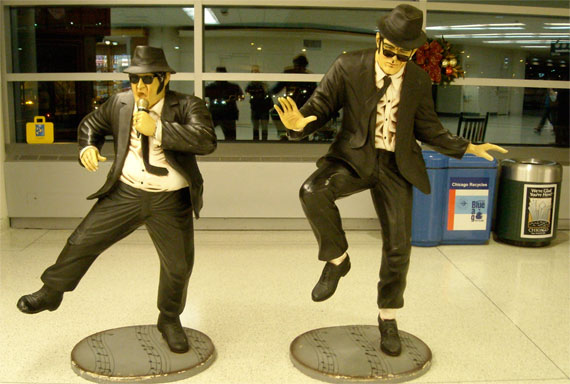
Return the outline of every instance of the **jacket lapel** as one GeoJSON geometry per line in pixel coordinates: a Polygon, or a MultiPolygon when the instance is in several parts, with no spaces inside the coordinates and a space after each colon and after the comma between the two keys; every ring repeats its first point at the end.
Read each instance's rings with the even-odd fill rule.
{"type": "Polygon", "coordinates": [[[119,128],[117,149],[117,153],[118,159],[121,165],[126,156],[128,150],[130,139],[130,133],[132,126],[132,119],[134,104],[134,98],[132,92],[129,92],[121,101],[122,105],[120,109],[119,116],[119,128]]]}
{"type": "Polygon", "coordinates": [[[376,87],[375,72],[375,49],[371,49],[364,52],[361,59],[360,68],[360,72],[354,84],[357,88],[355,91],[359,101],[358,105],[364,107],[359,111],[360,124],[355,136],[351,140],[351,148],[361,148],[366,142],[372,125],[376,126],[373,117],[377,116],[375,112],[378,101],[378,88],[376,87]]]}
{"type": "Polygon", "coordinates": [[[167,121],[175,121],[176,109],[176,105],[179,105],[178,99],[171,91],[167,91],[165,95],[165,99],[162,112],[161,113],[161,119],[167,121]]]}
{"type": "Polygon", "coordinates": [[[362,91],[366,98],[364,105],[368,106],[372,105],[376,106],[378,102],[378,92],[379,90],[376,86],[375,59],[375,50],[370,50],[364,58],[365,61],[363,74],[364,80],[361,84],[363,85],[362,91]]]}

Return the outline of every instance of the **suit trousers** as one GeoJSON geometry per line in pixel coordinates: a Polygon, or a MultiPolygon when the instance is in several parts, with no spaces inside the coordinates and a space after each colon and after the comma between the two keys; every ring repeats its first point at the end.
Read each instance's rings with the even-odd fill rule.
{"type": "Polygon", "coordinates": [[[370,177],[362,178],[355,174],[349,166],[340,160],[328,159],[305,181],[300,191],[301,203],[319,245],[319,259],[325,261],[331,260],[340,256],[349,248],[342,224],[340,214],[335,202],[338,199],[369,189],[371,193],[375,209],[381,225],[383,245],[378,287],[378,308],[402,308],[404,303],[403,296],[406,285],[406,278],[409,266],[411,247],[411,229],[413,192],[412,185],[400,175],[393,152],[377,149],[375,163],[369,165],[375,169],[370,177]]]}
{"type": "Polygon", "coordinates": [[[98,200],[84,219],[68,239],[55,264],[46,269],[41,278],[45,285],[62,292],[73,290],[98,256],[109,247],[131,233],[144,223],[158,253],[160,261],[160,273],[158,293],[158,307],[160,312],[170,317],[175,317],[182,313],[186,300],[187,285],[192,271],[194,258],[193,221],[189,190],[185,188],[171,192],[148,192],[137,189],[119,181],[113,191],[98,200]]]}

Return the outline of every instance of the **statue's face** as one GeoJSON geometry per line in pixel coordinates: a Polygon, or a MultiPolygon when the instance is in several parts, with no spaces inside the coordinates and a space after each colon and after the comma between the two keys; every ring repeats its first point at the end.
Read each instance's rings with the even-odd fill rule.
{"type": "Polygon", "coordinates": [[[376,60],[383,71],[388,75],[393,75],[400,71],[406,64],[408,60],[415,53],[417,49],[409,50],[400,48],[385,38],[381,38],[379,33],[377,33],[376,38],[377,49],[376,56],[376,60]]]}
{"type": "Polygon", "coordinates": [[[142,73],[144,74],[131,75],[129,76],[133,93],[135,100],[135,105],[140,98],[147,99],[149,102],[149,109],[153,106],[165,96],[166,87],[170,79],[170,73],[166,73],[165,76],[164,85],[161,90],[157,92],[160,86],[160,81],[156,74],[150,73],[142,73]],[[148,84],[144,82],[148,82],[152,77],[152,81],[148,84]],[[138,76],[138,82],[133,82],[133,80],[137,80],[138,76]]]}

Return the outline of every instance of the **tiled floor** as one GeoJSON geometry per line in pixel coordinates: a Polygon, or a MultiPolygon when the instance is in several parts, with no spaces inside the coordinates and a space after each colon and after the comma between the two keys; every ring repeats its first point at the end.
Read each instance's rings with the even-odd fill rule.
{"type": "MultiPolygon", "coordinates": [[[[399,327],[421,338],[433,351],[433,366],[417,383],[570,383],[569,233],[562,230],[550,246],[538,249],[514,247],[492,241],[483,246],[445,246],[413,249],[405,308],[399,312],[399,327]]],[[[381,240],[376,232],[348,232],[353,269],[341,282],[335,296],[323,303],[311,302],[310,292],[323,267],[316,259],[316,243],[311,232],[304,231],[276,232],[243,232],[197,231],[196,236],[196,264],[190,284],[187,306],[182,318],[183,325],[205,332],[213,340],[218,352],[217,361],[206,371],[184,381],[190,383],[318,383],[295,369],[288,356],[289,343],[298,335],[314,328],[348,324],[376,324],[376,286],[381,240]]],[[[85,383],[70,369],[70,353],[75,344],[92,333],[122,326],[154,323],[158,314],[155,303],[159,260],[145,230],[139,231],[112,247],[100,257],[74,292],[66,294],[58,311],[31,315],[20,314],[15,305],[19,296],[39,289],[41,272],[54,261],[70,232],[66,230],[9,230],[0,233],[0,383],[85,383]]]]}

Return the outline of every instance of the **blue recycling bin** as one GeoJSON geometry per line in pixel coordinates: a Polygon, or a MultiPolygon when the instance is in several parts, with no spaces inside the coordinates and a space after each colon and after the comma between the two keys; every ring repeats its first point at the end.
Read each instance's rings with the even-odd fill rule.
{"type": "Polygon", "coordinates": [[[412,245],[419,246],[436,246],[440,244],[482,244],[487,242],[490,236],[497,172],[497,160],[489,161],[467,153],[461,160],[453,159],[430,150],[424,150],[423,155],[431,185],[431,195],[426,195],[414,187],[413,195],[412,230],[412,245]]]}

